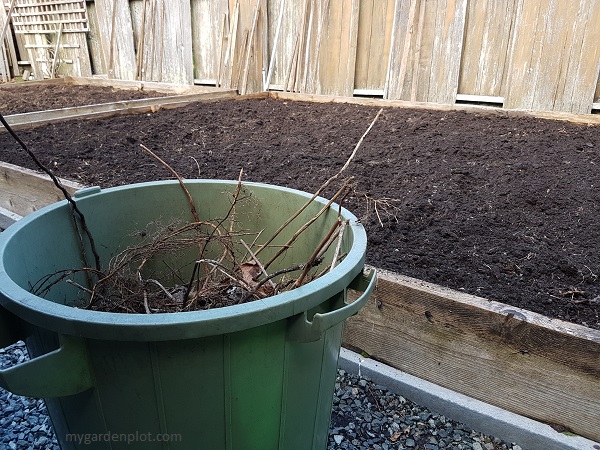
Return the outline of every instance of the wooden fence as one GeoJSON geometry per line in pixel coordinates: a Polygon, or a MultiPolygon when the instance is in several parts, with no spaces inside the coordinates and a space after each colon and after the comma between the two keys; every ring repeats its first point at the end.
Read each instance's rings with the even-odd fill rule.
{"type": "MultiPolygon", "coordinates": [[[[304,93],[346,96],[358,95],[447,104],[466,102],[486,103],[514,109],[587,113],[600,111],[600,1],[596,0],[96,0],[85,2],[88,25],[88,46],[80,45],[79,60],[89,59],[90,63],[69,65],[71,75],[86,76],[85,69],[117,79],[205,84],[237,89],[243,93],[269,89],[304,93]]],[[[19,8],[33,3],[62,3],[50,0],[15,0],[19,8]]],[[[49,39],[48,47],[62,48],[60,40],[49,39]]],[[[5,2],[4,20],[13,0],[5,2]]],[[[10,48],[7,44],[4,61],[10,61],[10,48]]],[[[27,51],[20,42],[17,48],[27,51]]]]}

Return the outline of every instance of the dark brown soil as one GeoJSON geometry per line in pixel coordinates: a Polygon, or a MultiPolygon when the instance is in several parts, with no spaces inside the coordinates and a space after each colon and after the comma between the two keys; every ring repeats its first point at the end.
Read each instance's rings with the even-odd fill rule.
{"type": "Polygon", "coordinates": [[[8,86],[4,88],[0,84],[0,114],[7,115],[71,107],[105,103],[109,102],[168,96],[167,94],[155,91],[117,89],[109,87],[81,85],[28,85],[24,83],[17,86],[8,86]]]}
{"type": "MultiPolygon", "coordinates": [[[[372,197],[397,199],[394,216],[382,216],[383,228],[374,213],[364,219],[369,239],[368,262],[372,265],[600,330],[600,260],[599,245],[600,181],[600,127],[497,114],[386,108],[348,171],[358,181],[358,190],[372,197]]],[[[344,104],[319,104],[277,101],[269,99],[196,104],[176,110],[93,121],[76,121],[19,132],[23,139],[61,176],[104,187],[171,177],[168,172],[140,150],[141,143],[156,151],[184,177],[235,179],[243,166],[246,179],[313,191],[342,166],[378,109],[344,104]]],[[[0,137],[0,160],[32,168],[31,164],[5,132],[0,137]]],[[[364,218],[366,204],[361,193],[351,200],[350,208],[364,218]]]]}

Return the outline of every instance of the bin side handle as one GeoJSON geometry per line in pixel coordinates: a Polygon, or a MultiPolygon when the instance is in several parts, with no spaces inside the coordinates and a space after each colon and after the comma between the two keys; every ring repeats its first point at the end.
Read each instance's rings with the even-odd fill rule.
{"type": "Polygon", "coordinates": [[[376,285],[376,269],[371,269],[369,273],[365,275],[362,272],[350,283],[349,288],[354,290],[363,291],[362,295],[352,303],[346,304],[340,308],[328,313],[316,313],[313,318],[312,322],[308,320],[306,311],[295,317],[293,322],[290,327],[288,337],[290,341],[307,342],[313,342],[319,340],[324,332],[358,312],[369,299],[376,285]]]}
{"type": "Polygon", "coordinates": [[[63,335],[59,335],[60,346],[58,349],[8,369],[0,370],[0,387],[18,395],[41,398],[49,398],[65,396],[83,392],[93,386],[92,378],[85,341],[83,338],[63,335]]]}

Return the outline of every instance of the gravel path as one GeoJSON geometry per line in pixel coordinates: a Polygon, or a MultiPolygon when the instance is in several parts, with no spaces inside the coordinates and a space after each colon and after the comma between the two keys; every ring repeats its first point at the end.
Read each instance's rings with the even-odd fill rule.
{"type": "MultiPolygon", "coordinates": [[[[505,443],[492,437],[483,435],[445,417],[434,413],[389,391],[385,387],[376,385],[364,378],[339,370],[333,400],[334,404],[329,435],[328,450],[340,449],[359,450],[388,450],[407,449],[424,450],[461,449],[484,450],[521,450],[521,446],[505,443]]],[[[14,395],[0,388],[0,450],[59,450],[43,401],[14,395]]],[[[0,350],[0,369],[26,361],[28,357],[24,344],[20,343],[0,350]]]]}

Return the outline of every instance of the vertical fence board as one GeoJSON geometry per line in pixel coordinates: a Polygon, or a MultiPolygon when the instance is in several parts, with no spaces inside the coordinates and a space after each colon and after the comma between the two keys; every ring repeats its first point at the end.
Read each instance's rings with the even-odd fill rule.
{"type": "Polygon", "coordinates": [[[430,77],[429,89],[426,101],[448,104],[454,103],[457,94],[464,34],[466,15],[467,0],[449,0],[438,3],[438,19],[436,26],[432,59],[432,69],[430,77]]]}
{"type": "Polygon", "coordinates": [[[512,31],[512,23],[515,12],[515,0],[470,0],[468,4],[468,8],[458,93],[486,96],[504,96],[506,65],[512,31]]]}
{"type": "Polygon", "coordinates": [[[413,0],[408,7],[408,2],[397,3],[395,41],[392,45],[392,58],[390,66],[388,98],[453,104],[456,96],[460,71],[460,63],[466,15],[467,0],[437,0],[433,1],[413,0]]]}
{"type": "MultiPolygon", "coordinates": [[[[564,54],[569,55],[568,62],[565,66],[565,70],[561,72],[559,79],[561,89],[556,92],[553,110],[580,113],[590,113],[594,99],[594,93],[600,70],[600,3],[595,0],[581,0],[579,4],[579,8],[576,15],[577,19],[573,27],[573,35],[571,40],[566,42],[564,48],[564,54]]],[[[564,26],[568,29],[569,19],[566,17],[564,26]]]]}
{"type": "Polygon", "coordinates": [[[165,21],[163,37],[162,71],[160,81],[183,84],[193,84],[194,75],[193,70],[192,36],[191,29],[191,13],[189,1],[178,1],[162,0],[165,4],[165,21]]]}
{"type": "Polygon", "coordinates": [[[108,77],[126,80],[135,80],[135,74],[136,61],[132,23],[128,0],[95,0],[99,31],[98,35],[106,64],[108,77]]]}
{"type": "Polygon", "coordinates": [[[328,18],[329,22],[327,28],[334,35],[321,43],[327,47],[327,52],[321,52],[321,65],[329,70],[319,72],[321,84],[320,94],[333,94],[352,97],[354,89],[354,81],[358,31],[359,0],[344,0],[340,2],[331,2],[328,18]],[[327,61],[323,60],[326,54],[327,61]]]}
{"type": "Polygon", "coordinates": [[[226,36],[222,36],[224,15],[228,13],[228,5],[226,0],[191,0],[192,29],[192,44],[194,64],[194,78],[201,80],[215,80],[215,85],[217,79],[220,61],[220,56],[223,54],[222,45],[225,41],[226,36]]]}
{"type": "MultiPolygon", "coordinates": [[[[374,18],[375,12],[381,10],[375,7],[375,0],[362,0],[360,4],[357,51],[355,71],[355,87],[363,89],[378,89],[376,81],[374,88],[369,76],[369,68],[372,61],[371,51],[375,52],[377,48],[374,44],[373,40],[374,36],[382,36],[382,33],[377,32],[377,24],[374,18]]],[[[380,56],[386,55],[384,51],[380,56]]]]}
{"type": "Polygon", "coordinates": [[[390,52],[388,70],[386,77],[386,85],[384,97],[392,99],[406,99],[405,86],[405,75],[408,69],[408,53],[412,30],[414,25],[415,12],[418,8],[419,0],[412,0],[408,1],[396,0],[394,16],[393,31],[390,47],[390,52]]]}
{"type": "Polygon", "coordinates": [[[107,73],[107,68],[104,57],[100,40],[98,19],[96,11],[96,2],[86,2],[86,6],[88,17],[90,30],[88,33],[88,43],[93,74],[103,74],[107,73]]]}
{"type": "Polygon", "coordinates": [[[565,47],[570,35],[572,41],[572,22],[565,22],[566,16],[572,18],[576,14],[579,0],[563,2],[550,1],[546,9],[541,11],[543,19],[544,32],[541,36],[542,42],[539,46],[539,54],[537,62],[537,68],[534,72],[534,94],[531,108],[538,110],[553,110],[555,94],[558,88],[557,84],[565,66],[565,59],[571,58],[571,51],[576,52],[576,48],[566,51],[565,47]]]}
{"type": "MultiPolygon", "coordinates": [[[[341,37],[342,34],[343,2],[331,2],[327,1],[329,8],[324,8],[322,1],[320,15],[322,15],[324,26],[323,38],[320,43],[315,44],[321,47],[316,51],[320,51],[317,63],[319,67],[318,76],[318,87],[314,93],[327,95],[336,92],[336,83],[339,78],[339,66],[341,57],[340,53],[341,37]]],[[[342,92],[336,95],[344,95],[342,92]]]]}
{"type": "Polygon", "coordinates": [[[141,5],[142,10],[135,13],[138,32],[136,41],[139,52],[134,65],[137,77],[144,81],[150,81],[186,84],[193,84],[194,75],[193,70],[191,9],[190,2],[161,0],[148,0],[141,5]],[[141,26],[141,17],[144,13],[143,7],[146,7],[144,26],[141,26]],[[142,45],[138,45],[142,39],[142,45]]]}
{"type": "Polygon", "coordinates": [[[273,61],[269,61],[273,66],[270,84],[280,87],[284,86],[287,71],[291,64],[294,51],[294,46],[299,30],[299,23],[301,22],[303,1],[290,0],[268,0],[269,15],[271,19],[269,22],[269,35],[268,54],[271,55],[275,44],[275,37],[278,20],[273,19],[279,17],[283,6],[283,15],[275,50],[273,61]]]}
{"type": "Polygon", "coordinates": [[[389,52],[391,41],[394,13],[394,0],[387,0],[387,2],[378,5],[374,14],[374,21],[377,32],[376,31],[377,40],[372,41],[371,62],[369,65],[369,75],[368,73],[369,86],[376,88],[383,89],[385,85],[386,72],[389,52]],[[382,26],[385,26],[385,31],[382,30],[382,26]]]}
{"type": "Polygon", "coordinates": [[[516,22],[509,78],[509,87],[506,102],[506,108],[538,110],[558,110],[579,113],[590,113],[597,81],[600,56],[600,31],[597,25],[600,17],[600,3],[595,0],[568,1],[564,0],[547,0],[535,2],[526,2],[521,0],[516,22]]]}

